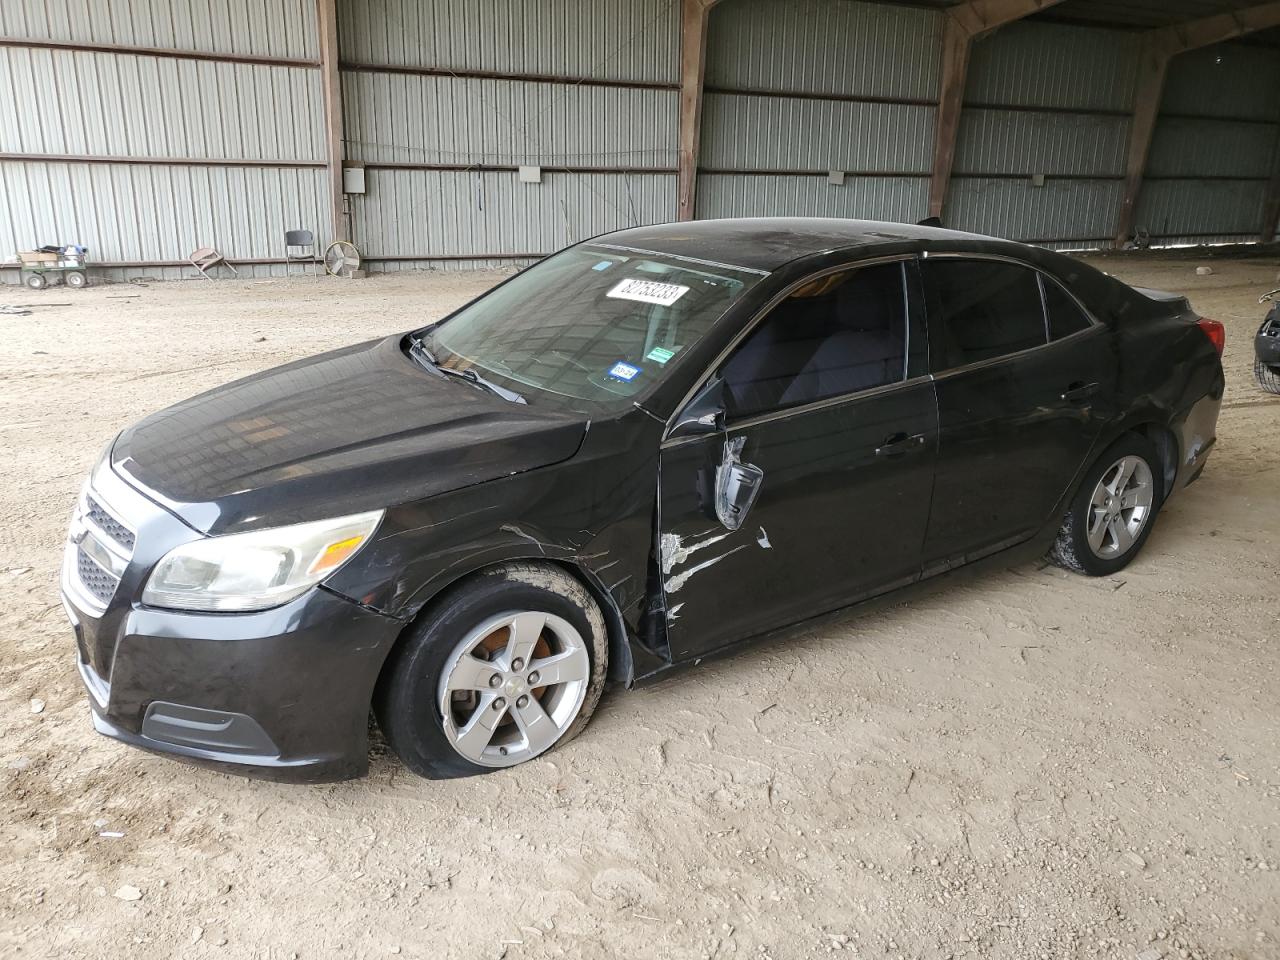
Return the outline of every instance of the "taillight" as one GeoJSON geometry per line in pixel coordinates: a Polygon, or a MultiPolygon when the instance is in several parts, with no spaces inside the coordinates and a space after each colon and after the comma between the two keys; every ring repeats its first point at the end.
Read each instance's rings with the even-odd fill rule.
{"type": "Polygon", "coordinates": [[[1225,329],[1223,324],[1212,319],[1200,318],[1197,324],[1213,345],[1219,356],[1222,356],[1225,345],[1225,329]]]}

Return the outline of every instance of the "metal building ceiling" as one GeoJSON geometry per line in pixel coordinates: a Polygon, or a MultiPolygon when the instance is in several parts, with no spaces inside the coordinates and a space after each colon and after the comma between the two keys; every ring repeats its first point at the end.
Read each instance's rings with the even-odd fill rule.
{"type": "MultiPolygon", "coordinates": [[[[1256,5],[1261,0],[1122,0],[1064,0],[1032,19],[1140,30],[1151,29],[1234,11],[1256,5]]],[[[967,0],[879,0],[886,2],[941,9],[960,4],[967,0]]],[[[1254,33],[1243,41],[1280,46],[1280,28],[1254,33]]]]}

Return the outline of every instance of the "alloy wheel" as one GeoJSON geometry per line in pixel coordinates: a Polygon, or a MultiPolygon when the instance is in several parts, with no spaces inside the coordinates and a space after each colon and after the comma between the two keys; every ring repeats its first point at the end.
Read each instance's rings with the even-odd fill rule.
{"type": "Polygon", "coordinates": [[[541,754],[556,743],[577,717],[586,695],[591,669],[587,645],[578,630],[564,618],[538,611],[524,611],[503,614],[485,621],[465,636],[448,658],[440,679],[438,694],[445,735],[453,748],[469,762],[488,767],[512,766],[541,754]]]}
{"type": "Polygon", "coordinates": [[[1128,455],[1117,461],[1103,473],[1092,495],[1089,515],[1087,539],[1091,551],[1100,559],[1113,559],[1126,553],[1134,544],[1151,516],[1154,497],[1154,485],[1150,467],[1140,456],[1128,455]]]}

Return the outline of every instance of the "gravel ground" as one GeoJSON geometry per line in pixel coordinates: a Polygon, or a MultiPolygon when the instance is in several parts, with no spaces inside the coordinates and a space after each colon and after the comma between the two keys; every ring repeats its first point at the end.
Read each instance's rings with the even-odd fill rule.
{"type": "Polygon", "coordinates": [[[614,691],[578,741],[518,770],[442,784],[415,780],[380,752],[367,780],[317,788],[246,781],[137,752],[92,733],[55,584],[60,545],[74,493],[105,442],[126,423],[204,388],[294,358],[418,324],[468,299],[501,275],[415,272],[351,283],[305,280],[100,286],[83,291],[0,289],[0,302],[39,304],[31,316],[0,316],[0,432],[8,455],[0,460],[0,839],[0,957],[601,957],[741,957],[1280,958],[1280,402],[1255,390],[1249,373],[1258,294],[1276,284],[1277,260],[1213,260],[1214,274],[1198,277],[1195,258],[1150,256],[1105,261],[1124,280],[1188,293],[1198,310],[1226,322],[1228,385],[1217,450],[1202,480],[1168,505],[1139,560],[1114,579],[1090,580],[1035,563],[953,576],[878,609],[860,612],[633,694],[614,691]]]}

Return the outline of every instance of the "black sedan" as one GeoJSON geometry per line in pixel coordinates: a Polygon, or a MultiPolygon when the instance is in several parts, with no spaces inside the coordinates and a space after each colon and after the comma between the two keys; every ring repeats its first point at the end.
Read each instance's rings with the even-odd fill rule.
{"type": "Polygon", "coordinates": [[[1199,475],[1212,448],[1223,385],[1223,328],[1174,295],[1132,289],[1084,264],[1044,249],[933,228],[838,219],[713,220],[624,230],[573,246],[529,268],[435,325],[289,364],[208,392],[144,419],[116,437],[82,490],[65,548],[62,589],[97,730],[136,746],[281,779],[332,780],[366,771],[370,709],[397,754],[416,774],[448,778],[513,766],[566,741],[585,725],[609,680],[629,687],[744,642],[1015,547],[1038,550],[1085,575],[1110,575],[1138,554],[1164,501],[1199,475]]]}

